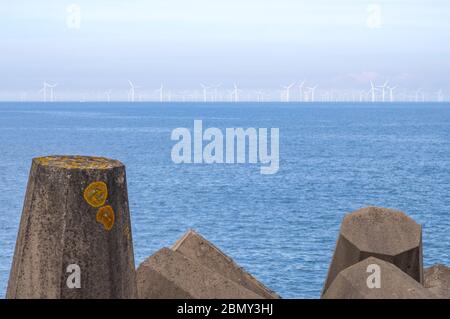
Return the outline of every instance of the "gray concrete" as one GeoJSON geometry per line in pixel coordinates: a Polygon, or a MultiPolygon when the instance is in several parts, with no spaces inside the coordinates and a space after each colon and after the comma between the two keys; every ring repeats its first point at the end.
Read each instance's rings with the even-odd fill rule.
{"type": "Polygon", "coordinates": [[[261,299],[261,296],[228,279],[178,252],[172,250],[168,248],[163,248],[147,259],[138,267],[137,274],[137,283],[139,298],[146,299],[182,299],[184,298],[195,299],[261,299]]]}
{"type": "Polygon", "coordinates": [[[33,159],[7,291],[7,298],[132,298],[137,296],[130,217],[128,204],[126,178],[124,165],[118,161],[95,157],[65,156],[54,156],[33,159]],[[77,264],[80,268],[81,288],[70,289],[66,284],[71,274],[67,272],[67,267],[72,264],[77,264]],[[93,183],[105,184],[108,189],[92,188],[93,183]]]}
{"type": "Polygon", "coordinates": [[[272,299],[280,298],[278,295],[266,287],[264,285],[238,265],[218,248],[199,234],[193,230],[189,230],[185,235],[176,242],[172,248],[172,250],[176,251],[212,270],[265,298],[272,299]]]}
{"type": "Polygon", "coordinates": [[[425,269],[424,274],[424,286],[437,296],[438,298],[443,299],[450,299],[450,268],[441,264],[437,264],[433,266],[425,269]]]}
{"type": "Polygon", "coordinates": [[[370,257],[347,268],[339,273],[325,293],[321,298],[328,299],[432,299],[437,297],[435,295],[397,267],[390,263],[374,257],[370,257]],[[373,264],[378,265],[380,273],[380,284],[379,288],[369,288],[367,281],[374,272],[368,272],[368,266],[373,264]]]}
{"type": "Polygon", "coordinates": [[[418,282],[423,284],[422,241],[422,233],[421,226],[402,212],[390,209],[374,207],[368,207],[356,211],[345,216],[343,220],[333,257],[324,286],[322,294],[324,294],[338,274],[343,270],[370,256],[373,256],[391,263],[395,265],[418,282]]]}

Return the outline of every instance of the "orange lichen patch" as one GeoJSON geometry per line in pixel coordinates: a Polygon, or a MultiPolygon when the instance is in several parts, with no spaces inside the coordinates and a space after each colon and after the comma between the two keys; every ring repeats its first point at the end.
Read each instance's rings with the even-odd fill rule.
{"type": "Polygon", "coordinates": [[[89,185],[84,191],[83,195],[86,202],[90,205],[96,208],[97,208],[104,205],[108,196],[108,194],[107,185],[103,182],[94,182],[89,185]]]}
{"type": "Polygon", "coordinates": [[[108,205],[109,206],[104,206],[99,209],[96,215],[96,221],[102,224],[103,225],[105,230],[111,230],[114,224],[115,220],[115,216],[114,211],[112,207],[108,205]]]}
{"type": "Polygon", "coordinates": [[[124,236],[128,239],[126,240],[130,240],[131,239],[131,235],[130,230],[128,226],[126,226],[124,230],[124,236]]]}
{"type": "Polygon", "coordinates": [[[49,156],[45,157],[41,157],[33,159],[40,165],[56,167],[60,168],[71,169],[110,169],[116,167],[123,166],[123,164],[119,161],[101,157],[79,156],[49,156]]]}

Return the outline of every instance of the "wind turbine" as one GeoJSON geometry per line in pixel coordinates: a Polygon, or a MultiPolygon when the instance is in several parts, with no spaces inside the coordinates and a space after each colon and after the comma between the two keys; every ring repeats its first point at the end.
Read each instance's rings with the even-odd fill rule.
{"type": "Polygon", "coordinates": [[[394,100],[393,92],[397,87],[398,86],[391,87],[387,86],[387,88],[389,91],[390,102],[393,102],[394,100]]]}
{"type": "Polygon", "coordinates": [[[130,86],[129,96],[129,100],[130,102],[134,102],[135,100],[135,89],[136,89],[141,87],[135,86],[129,79],[128,82],[130,86]]]}
{"type": "Polygon", "coordinates": [[[286,96],[285,94],[286,100],[286,102],[290,102],[290,90],[295,84],[296,83],[291,83],[291,84],[286,86],[282,86],[283,89],[286,90],[286,96]]]}
{"type": "Polygon", "coordinates": [[[106,91],[105,90],[105,94],[107,98],[107,102],[110,102],[111,100],[111,95],[112,91],[111,89],[106,91]]]}
{"type": "Polygon", "coordinates": [[[154,91],[159,92],[160,98],[159,97],[161,104],[164,100],[164,87],[162,83],[161,82],[160,88],[154,91]]]}
{"type": "Polygon", "coordinates": [[[43,86],[43,88],[38,92],[43,92],[44,98],[44,102],[47,102],[47,89],[49,89],[50,93],[50,101],[53,102],[54,100],[54,93],[53,89],[58,85],[57,83],[53,84],[49,84],[48,82],[44,81],[43,86]]]}
{"type": "Polygon", "coordinates": [[[419,94],[420,94],[422,90],[420,87],[415,93],[415,102],[419,102],[419,94]]]}
{"type": "Polygon", "coordinates": [[[262,90],[258,90],[257,92],[256,90],[257,97],[257,101],[259,102],[263,102],[264,98],[264,92],[262,90]]]}
{"type": "Polygon", "coordinates": [[[200,84],[201,88],[202,86],[203,92],[203,101],[206,102],[207,102],[207,91],[210,87],[207,86],[203,84],[200,84]]]}
{"type": "Polygon", "coordinates": [[[369,90],[369,94],[371,94],[371,101],[374,102],[376,101],[376,91],[379,90],[374,84],[373,81],[370,81],[371,85],[371,89],[369,90]]]}
{"type": "Polygon", "coordinates": [[[214,88],[213,95],[213,101],[216,102],[218,97],[218,88],[221,87],[222,84],[220,83],[221,84],[212,85],[213,90],[214,88]]]}
{"type": "Polygon", "coordinates": [[[303,81],[299,84],[300,97],[300,101],[303,102],[304,100],[304,96],[303,89],[305,82],[305,80],[303,81]]]}
{"type": "Polygon", "coordinates": [[[315,91],[317,87],[317,85],[313,87],[307,87],[307,88],[311,93],[311,102],[314,102],[314,99],[315,91]]]}
{"type": "Polygon", "coordinates": [[[388,81],[386,81],[382,86],[378,86],[378,88],[382,90],[382,102],[385,102],[386,89],[388,85],[388,81]]]}
{"type": "Polygon", "coordinates": [[[239,92],[241,92],[243,91],[239,89],[236,83],[234,83],[234,88],[233,92],[234,100],[235,102],[239,102],[239,92]]]}
{"type": "Polygon", "coordinates": [[[443,92],[441,88],[438,92],[437,90],[437,98],[438,102],[443,102],[444,98],[443,96],[443,92]]]}

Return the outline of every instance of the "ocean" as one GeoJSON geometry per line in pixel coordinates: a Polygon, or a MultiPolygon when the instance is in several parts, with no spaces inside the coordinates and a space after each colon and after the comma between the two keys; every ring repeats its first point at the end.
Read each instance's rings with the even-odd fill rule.
{"type": "Polygon", "coordinates": [[[424,265],[450,262],[450,105],[442,103],[396,103],[392,104],[324,103],[301,104],[288,103],[85,103],[0,103],[0,297],[5,295],[31,161],[33,157],[55,154],[97,155],[118,159],[126,165],[136,265],[162,247],[171,245],[191,227],[216,245],[258,279],[285,298],[318,298],[330,263],[342,218],[346,213],[371,205],[395,208],[403,211],[423,225],[424,265]],[[194,120],[202,120],[204,127],[232,128],[236,127],[280,128],[280,170],[274,175],[261,175],[259,164],[173,164],[171,150],[175,142],[170,139],[172,130],[179,127],[193,128],[194,120]]]}

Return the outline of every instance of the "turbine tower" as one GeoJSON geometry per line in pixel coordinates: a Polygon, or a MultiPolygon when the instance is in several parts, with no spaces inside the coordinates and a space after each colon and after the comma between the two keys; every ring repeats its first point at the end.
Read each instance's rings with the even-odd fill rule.
{"type": "Polygon", "coordinates": [[[415,102],[419,102],[419,94],[420,94],[422,90],[420,87],[415,93],[415,102]]]}
{"type": "Polygon", "coordinates": [[[379,90],[374,84],[373,81],[370,81],[371,87],[370,91],[369,89],[369,94],[371,94],[371,100],[372,102],[376,102],[376,91],[379,90]]]}
{"type": "Polygon", "coordinates": [[[207,91],[210,87],[207,86],[203,84],[200,84],[201,88],[202,86],[203,92],[203,101],[206,102],[207,102],[207,91]]]}
{"type": "Polygon", "coordinates": [[[47,102],[47,89],[49,89],[50,97],[50,102],[53,102],[54,100],[54,91],[53,89],[58,85],[57,83],[53,84],[49,84],[48,82],[44,81],[43,86],[41,90],[39,90],[39,92],[43,92],[44,102],[47,102]]]}
{"type": "Polygon", "coordinates": [[[106,91],[105,90],[105,94],[107,99],[108,104],[111,100],[111,95],[112,91],[111,89],[106,91]]]}
{"type": "Polygon", "coordinates": [[[283,89],[286,90],[285,96],[286,98],[286,102],[290,102],[290,90],[295,84],[296,83],[291,83],[291,84],[286,86],[282,86],[283,89]]]}
{"type": "Polygon", "coordinates": [[[234,102],[239,102],[239,92],[241,92],[243,91],[239,89],[236,83],[234,83],[234,91],[233,89],[234,102]]]}
{"type": "Polygon", "coordinates": [[[221,83],[219,84],[213,85],[212,88],[214,89],[213,94],[213,101],[216,102],[218,98],[218,90],[221,86],[222,85],[221,83]]]}
{"type": "Polygon", "coordinates": [[[134,85],[132,81],[131,83],[131,80],[128,80],[128,82],[130,86],[130,90],[128,94],[129,100],[131,102],[135,102],[135,90],[140,87],[134,85]]]}
{"type": "Polygon", "coordinates": [[[300,102],[304,102],[304,94],[303,89],[305,82],[305,80],[303,81],[299,84],[300,98],[300,102]]]}
{"type": "Polygon", "coordinates": [[[160,88],[154,91],[159,92],[159,99],[161,103],[164,101],[164,87],[162,83],[161,82],[160,88]]]}
{"type": "Polygon", "coordinates": [[[387,81],[381,86],[378,87],[382,90],[382,102],[385,102],[386,89],[388,85],[388,81],[387,81]]]}
{"type": "Polygon", "coordinates": [[[388,91],[389,89],[390,102],[393,102],[394,101],[394,97],[393,92],[397,87],[396,86],[392,87],[387,86],[388,91]]]}
{"type": "Polygon", "coordinates": [[[315,100],[315,91],[317,87],[317,85],[313,87],[307,87],[308,91],[309,90],[311,94],[311,100],[309,101],[314,102],[315,100]]]}

